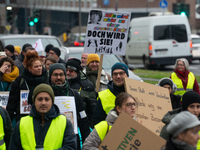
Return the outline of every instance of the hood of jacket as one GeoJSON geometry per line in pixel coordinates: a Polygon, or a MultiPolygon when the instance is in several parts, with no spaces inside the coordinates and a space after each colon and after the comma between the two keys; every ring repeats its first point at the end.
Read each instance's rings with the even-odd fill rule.
{"type": "MultiPolygon", "coordinates": [[[[50,120],[55,118],[60,115],[60,111],[57,105],[53,104],[50,110],[46,113],[44,115],[45,120],[50,120]]],[[[36,109],[35,105],[32,105],[32,107],[29,115],[35,118],[41,119],[39,118],[43,117],[41,115],[36,109]]]]}
{"type": "Polygon", "coordinates": [[[105,120],[110,124],[112,124],[110,125],[114,124],[115,121],[118,117],[117,113],[113,108],[108,114],[105,120]]]}

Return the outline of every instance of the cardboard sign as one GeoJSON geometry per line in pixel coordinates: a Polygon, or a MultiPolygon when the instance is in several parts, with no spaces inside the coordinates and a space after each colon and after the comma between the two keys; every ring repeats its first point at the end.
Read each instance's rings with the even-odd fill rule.
{"type": "Polygon", "coordinates": [[[72,123],[72,125],[74,129],[75,134],[78,134],[77,116],[76,111],[75,101],[74,97],[70,96],[56,96],[55,99],[54,103],[59,107],[61,114],[64,114],[72,123]]]}
{"type": "Polygon", "coordinates": [[[20,93],[20,114],[29,114],[31,110],[31,106],[32,105],[28,104],[28,100],[29,90],[21,90],[20,93]]]}
{"type": "Polygon", "coordinates": [[[0,92],[0,106],[3,106],[1,107],[6,108],[8,101],[9,96],[9,92],[0,92]]]}
{"type": "Polygon", "coordinates": [[[138,103],[138,108],[136,112],[136,117],[140,123],[156,134],[159,135],[161,130],[164,125],[161,120],[166,113],[172,109],[170,97],[168,89],[155,85],[135,80],[129,78],[125,78],[125,87],[126,91],[134,97],[138,103]]]}
{"type": "Polygon", "coordinates": [[[160,137],[155,134],[151,131],[136,121],[126,114],[122,112],[119,116],[115,122],[113,126],[106,136],[102,142],[99,147],[100,150],[159,150],[164,147],[165,147],[166,141],[160,137]]]}
{"type": "Polygon", "coordinates": [[[86,53],[110,54],[119,55],[125,55],[127,41],[131,14],[130,12],[107,11],[103,10],[90,10],[88,21],[86,36],[85,40],[84,51],[86,53]]]}

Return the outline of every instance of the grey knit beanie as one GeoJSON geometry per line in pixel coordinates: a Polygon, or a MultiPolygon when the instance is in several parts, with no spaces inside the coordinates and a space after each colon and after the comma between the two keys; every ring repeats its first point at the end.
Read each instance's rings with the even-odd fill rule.
{"type": "Polygon", "coordinates": [[[170,133],[174,138],[176,137],[182,132],[187,129],[189,129],[200,125],[200,122],[197,117],[188,111],[183,111],[179,113],[171,120],[166,129],[168,133],[170,133]]]}
{"type": "Polygon", "coordinates": [[[66,75],[66,69],[64,64],[60,63],[55,63],[51,65],[50,64],[49,71],[49,79],[50,79],[53,71],[57,69],[60,69],[64,71],[65,77],[66,75]]]}

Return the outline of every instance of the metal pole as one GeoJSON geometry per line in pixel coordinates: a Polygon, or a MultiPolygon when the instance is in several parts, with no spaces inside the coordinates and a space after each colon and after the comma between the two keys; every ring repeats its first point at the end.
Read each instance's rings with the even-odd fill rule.
{"type": "MultiPolygon", "coordinates": [[[[81,0],[79,0],[79,43],[81,43],[81,0]]],[[[81,46],[80,44],[79,46],[81,46]]]]}
{"type": "Polygon", "coordinates": [[[28,26],[27,28],[28,23],[28,19],[26,18],[28,18],[27,11],[27,0],[25,0],[25,17],[24,15],[25,19],[25,33],[28,34],[28,26]]]}
{"type": "Polygon", "coordinates": [[[115,9],[115,11],[118,11],[118,0],[116,0],[115,9]]]}

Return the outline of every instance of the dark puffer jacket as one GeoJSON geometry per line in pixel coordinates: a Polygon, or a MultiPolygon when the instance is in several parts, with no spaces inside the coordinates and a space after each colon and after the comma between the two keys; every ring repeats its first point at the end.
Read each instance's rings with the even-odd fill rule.
{"type": "MultiPolygon", "coordinates": [[[[56,105],[52,105],[51,109],[43,116],[35,110],[35,105],[33,105],[31,111],[29,115],[32,117],[33,117],[33,121],[36,144],[38,146],[43,146],[45,137],[50,126],[52,120],[60,115],[60,113],[59,109],[56,105]]],[[[66,126],[65,130],[62,144],[62,148],[57,149],[59,150],[76,150],[76,137],[73,131],[73,127],[72,126],[71,121],[67,120],[66,126]]],[[[19,128],[20,122],[20,120],[16,125],[11,139],[10,146],[9,150],[23,150],[21,143],[20,132],[19,128]]],[[[52,137],[52,140],[54,140],[54,137],[52,137]]]]}
{"type": "Polygon", "coordinates": [[[86,113],[88,117],[90,123],[90,127],[94,128],[93,127],[93,116],[96,105],[96,101],[97,103],[95,88],[92,82],[88,80],[86,75],[85,75],[81,70],[79,75],[74,79],[67,80],[71,88],[75,90],[80,93],[81,98],[83,101],[85,105],[86,111],[86,113]]]}

